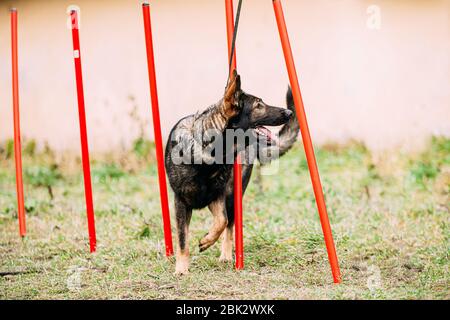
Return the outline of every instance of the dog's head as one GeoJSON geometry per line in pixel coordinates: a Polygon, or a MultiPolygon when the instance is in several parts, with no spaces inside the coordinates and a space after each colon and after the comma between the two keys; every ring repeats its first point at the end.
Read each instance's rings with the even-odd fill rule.
{"type": "Polygon", "coordinates": [[[234,129],[242,129],[244,130],[253,129],[255,134],[260,137],[262,136],[268,143],[273,143],[275,139],[270,130],[264,126],[276,126],[286,124],[293,114],[291,110],[268,105],[262,101],[262,99],[246,93],[241,88],[241,83],[240,76],[234,71],[232,75],[225,91],[224,100],[226,108],[231,116],[229,123],[229,128],[234,129]]]}

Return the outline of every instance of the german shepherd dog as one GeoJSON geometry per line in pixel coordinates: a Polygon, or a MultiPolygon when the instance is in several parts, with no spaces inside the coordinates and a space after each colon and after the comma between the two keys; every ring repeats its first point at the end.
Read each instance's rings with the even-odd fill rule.
{"type": "MultiPolygon", "coordinates": [[[[213,131],[224,137],[222,142],[226,149],[221,157],[232,154],[231,160],[242,148],[234,139],[230,147],[225,146],[225,131],[241,129],[250,131],[254,137],[258,138],[256,145],[244,145],[244,151],[250,148],[266,148],[267,153],[281,156],[289,150],[298,136],[299,128],[295,114],[292,93],[289,87],[286,100],[288,109],[269,106],[260,99],[241,90],[241,83],[240,76],[233,71],[225,90],[224,97],[201,113],[188,116],[180,120],[171,131],[165,153],[165,164],[170,184],[174,192],[175,198],[176,221],[178,238],[176,260],[176,274],[188,274],[189,262],[189,249],[188,240],[189,226],[193,209],[200,209],[208,206],[213,216],[213,223],[209,231],[199,242],[199,251],[204,251],[215,243],[223,233],[223,241],[219,261],[232,261],[232,254],[234,215],[233,174],[233,161],[221,161],[211,162],[210,156],[203,150],[211,141],[196,137],[199,133],[208,136],[207,132],[213,131]],[[199,155],[201,160],[194,163],[181,163],[175,161],[174,152],[177,148],[196,145],[200,147],[199,155]],[[264,126],[278,126],[283,125],[278,138],[274,137],[264,126]],[[265,142],[263,147],[261,141],[265,142]]],[[[253,165],[251,161],[242,165],[244,193],[251,177],[253,165]]],[[[258,155],[258,160],[262,163],[267,162],[258,155]]],[[[187,152],[183,149],[185,153],[197,153],[191,149],[187,152]]]]}

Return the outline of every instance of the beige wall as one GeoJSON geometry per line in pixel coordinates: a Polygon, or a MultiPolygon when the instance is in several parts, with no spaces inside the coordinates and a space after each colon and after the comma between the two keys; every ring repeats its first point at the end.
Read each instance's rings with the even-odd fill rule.
{"type": "MultiPolygon", "coordinates": [[[[284,0],[283,4],[314,142],[343,141],[351,138],[362,140],[372,148],[387,148],[400,145],[412,148],[419,147],[422,140],[432,134],[450,135],[449,0],[284,0]],[[381,7],[381,30],[371,30],[366,25],[368,17],[366,10],[371,3],[381,7]]],[[[12,136],[10,44],[8,8],[13,5],[19,9],[21,115],[23,137],[49,143],[53,148],[78,150],[79,135],[70,30],[66,26],[66,6],[75,3],[81,8],[81,36],[90,147],[95,151],[109,150],[121,146],[129,146],[139,133],[139,127],[129,114],[136,105],[139,116],[146,122],[146,136],[153,137],[151,122],[143,30],[140,1],[111,0],[101,1],[30,0],[26,1],[0,1],[0,141],[12,136]]],[[[151,3],[162,123],[165,137],[178,118],[209,105],[219,98],[226,80],[226,38],[223,0],[156,0],[151,3]]],[[[269,103],[282,105],[287,83],[287,77],[276,27],[271,1],[245,0],[237,45],[238,65],[245,90],[263,97],[269,103]]]]}

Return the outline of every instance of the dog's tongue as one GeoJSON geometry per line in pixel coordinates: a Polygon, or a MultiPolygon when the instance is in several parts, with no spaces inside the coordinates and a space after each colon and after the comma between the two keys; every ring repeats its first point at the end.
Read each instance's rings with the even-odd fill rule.
{"type": "Polygon", "coordinates": [[[261,126],[257,128],[257,131],[261,134],[267,137],[268,139],[268,141],[272,141],[277,143],[278,141],[277,139],[270,130],[265,127],[261,126]]]}

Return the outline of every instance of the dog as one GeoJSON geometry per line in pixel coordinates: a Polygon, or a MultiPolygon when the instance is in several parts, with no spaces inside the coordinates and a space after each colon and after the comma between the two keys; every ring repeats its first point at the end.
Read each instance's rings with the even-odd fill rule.
{"type": "MultiPolygon", "coordinates": [[[[171,130],[165,153],[165,165],[169,181],[175,197],[176,224],[178,237],[175,274],[187,274],[189,267],[189,226],[193,209],[201,209],[207,206],[213,215],[213,223],[209,231],[199,242],[199,248],[201,252],[212,246],[223,233],[223,240],[219,262],[232,261],[233,228],[234,224],[233,159],[238,153],[250,150],[264,150],[268,155],[282,156],[292,147],[298,135],[299,127],[295,114],[293,98],[290,86],[287,93],[287,109],[267,105],[258,97],[245,93],[241,88],[241,77],[234,71],[230,77],[223,98],[202,112],[182,118],[171,130]],[[231,143],[226,143],[226,132],[231,131],[242,130],[257,138],[257,143],[236,143],[233,136],[231,143]],[[209,153],[205,151],[210,146],[213,135],[220,140],[217,144],[225,149],[222,153],[209,153]],[[182,163],[173,155],[178,148],[180,157],[198,157],[196,163],[182,163]],[[283,125],[277,139],[265,126],[278,126],[283,125]],[[220,161],[231,156],[231,161],[220,161]]],[[[242,170],[243,192],[245,192],[251,177],[253,163],[246,155],[242,170]]],[[[259,156],[260,152],[256,152],[258,160],[263,164],[272,160],[259,156]]]]}

